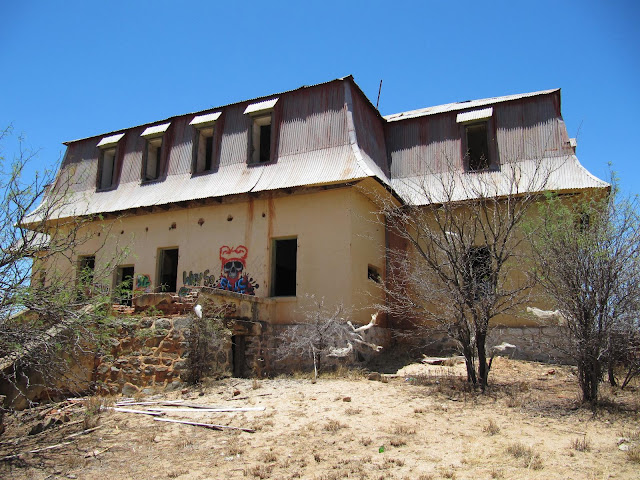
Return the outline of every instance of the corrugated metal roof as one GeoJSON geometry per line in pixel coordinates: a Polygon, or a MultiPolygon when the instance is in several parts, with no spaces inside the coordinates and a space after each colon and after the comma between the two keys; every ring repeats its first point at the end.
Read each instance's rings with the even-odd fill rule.
{"type": "Polygon", "coordinates": [[[259,113],[264,111],[273,109],[279,99],[277,98],[273,99],[267,100],[264,101],[248,105],[243,113],[248,114],[259,113]]]}
{"type": "Polygon", "coordinates": [[[216,112],[207,114],[195,116],[189,125],[200,126],[207,126],[214,123],[220,116],[222,112],[216,112]]]}
{"type": "Polygon", "coordinates": [[[124,137],[124,133],[120,133],[122,134],[118,134],[102,138],[102,139],[97,145],[97,147],[104,147],[109,146],[115,144],[123,137],[124,137]]]}
{"type": "Polygon", "coordinates": [[[463,123],[489,118],[493,115],[493,107],[488,107],[490,108],[481,109],[457,114],[456,121],[458,123],[463,123]]]}
{"type": "MultiPolygon", "coordinates": [[[[122,184],[115,190],[98,192],[89,190],[72,193],[65,198],[64,205],[56,214],[59,218],[102,213],[111,213],[136,208],[171,204],[184,201],[226,196],[307,185],[319,185],[336,183],[364,178],[371,175],[356,161],[351,144],[281,157],[277,163],[247,168],[246,164],[232,164],[210,174],[194,176],[190,174],[170,175],[165,180],[143,184],[137,183],[122,184]]],[[[31,215],[37,215],[28,221],[36,221],[38,212],[34,211],[31,215]]]]}
{"type": "Polygon", "coordinates": [[[462,102],[451,103],[398,113],[385,116],[383,118],[390,122],[425,116],[477,107],[492,104],[520,99],[553,93],[559,91],[559,89],[546,90],[528,93],[505,96],[487,98],[462,102]]]}
{"type": "Polygon", "coordinates": [[[164,133],[169,128],[170,124],[170,123],[171,122],[163,124],[154,126],[146,128],[140,136],[143,137],[148,137],[158,135],[164,133]]]}
{"type": "Polygon", "coordinates": [[[500,197],[528,192],[557,191],[574,191],[582,189],[609,187],[609,184],[595,177],[582,166],[575,155],[546,158],[540,160],[528,160],[503,164],[498,171],[466,172],[446,172],[392,179],[391,183],[395,191],[408,203],[414,205],[463,201],[481,197],[500,197]]]}

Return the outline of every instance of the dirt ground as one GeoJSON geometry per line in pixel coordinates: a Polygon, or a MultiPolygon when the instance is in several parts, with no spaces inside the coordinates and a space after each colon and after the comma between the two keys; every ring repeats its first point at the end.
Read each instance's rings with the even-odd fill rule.
{"type": "MultiPolygon", "coordinates": [[[[260,381],[231,378],[209,383],[201,387],[138,400],[180,400],[187,403],[225,407],[265,407],[261,410],[226,412],[168,412],[161,417],[255,429],[254,433],[230,430],[220,431],[201,427],[156,421],[151,416],[109,411],[96,414],[97,406],[114,401],[93,399],[59,405],[63,413],[43,407],[6,418],[7,430],[0,438],[1,458],[69,441],[63,446],[0,461],[0,478],[29,479],[299,479],[565,479],[640,479],[640,390],[637,386],[621,392],[602,385],[606,403],[595,413],[581,406],[573,368],[498,358],[494,363],[490,378],[491,389],[485,394],[471,392],[462,380],[463,364],[448,367],[411,364],[379,380],[368,380],[365,375],[352,372],[322,377],[314,384],[310,378],[285,377],[260,381]],[[25,435],[33,425],[54,414],[66,416],[66,422],[34,435],[25,435]],[[72,437],[68,435],[96,426],[96,430],[72,437]]],[[[130,406],[143,410],[154,406],[130,406]]]]}

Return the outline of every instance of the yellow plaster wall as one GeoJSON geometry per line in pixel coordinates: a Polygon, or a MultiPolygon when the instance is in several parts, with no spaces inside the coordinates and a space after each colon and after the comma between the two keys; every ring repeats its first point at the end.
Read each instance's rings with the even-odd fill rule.
{"type": "MultiPolygon", "coordinates": [[[[221,272],[220,248],[227,245],[233,249],[242,244],[248,249],[245,272],[260,286],[254,291],[257,296],[269,298],[271,291],[271,252],[273,239],[297,237],[297,296],[292,298],[282,297],[276,298],[273,323],[288,323],[301,319],[301,311],[311,303],[308,294],[323,298],[326,306],[341,304],[358,307],[353,316],[355,322],[368,322],[371,311],[361,309],[371,302],[364,294],[372,290],[372,282],[367,279],[367,264],[374,264],[383,270],[384,227],[371,221],[372,204],[354,187],[342,187],[308,193],[274,194],[258,198],[246,197],[240,201],[136,215],[91,224],[94,233],[100,231],[100,236],[96,235],[78,249],[77,255],[96,255],[96,270],[118,257],[117,265],[135,265],[135,274],[149,274],[153,287],[157,286],[157,265],[159,248],[179,247],[177,288],[184,286],[184,275],[201,273],[219,280],[221,272]],[[121,254],[126,246],[128,254],[121,254]]],[[[113,286],[114,276],[107,280],[113,286]]]]}

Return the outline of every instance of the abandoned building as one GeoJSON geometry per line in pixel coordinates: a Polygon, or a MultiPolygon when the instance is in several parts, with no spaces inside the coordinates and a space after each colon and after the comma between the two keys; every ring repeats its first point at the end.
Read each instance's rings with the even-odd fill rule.
{"type": "MultiPolygon", "coordinates": [[[[561,113],[560,89],[455,103],[382,116],[350,76],[323,83],[68,142],[58,181],[70,186],[69,201],[55,214],[59,218],[96,215],[95,228],[109,230],[82,245],[71,268],[81,270],[97,268],[124,251],[102,288],[114,290],[123,304],[152,293],[174,292],[182,297],[199,288],[217,289],[223,295],[250,304],[237,319],[246,323],[237,332],[236,348],[249,348],[251,337],[298,322],[308,294],[323,299],[326,305],[347,305],[355,324],[366,324],[374,311],[372,305],[386,300],[377,283],[385,281],[387,234],[374,202],[381,194],[397,202],[417,202],[408,186],[414,179],[453,169],[460,177],[484,174],[500,175],[502,166],[515,163],[525,166],[537,160],[557,165],[547,188],[568,193],[607,186],[584,169],[575,155],[575,141],[569,138],[561,113]]],[[[393,319],[380,318],[379,328],[392,326],[393,319]]]]}

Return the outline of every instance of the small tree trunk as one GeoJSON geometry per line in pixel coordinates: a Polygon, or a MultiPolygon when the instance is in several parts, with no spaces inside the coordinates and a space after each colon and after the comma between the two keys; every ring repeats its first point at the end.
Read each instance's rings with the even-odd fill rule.
{"type": "Polygon", "coordinates": [[[463,354],[465,358],[465,362],[467,374],[467,381],[475,385],[477,384],[477,379],[475,370],[474,359],[474,352],[470,349],[468,345],[463,345],[463,354]]]}
{"type": "Polygon", "coordinates": [[[617,381],[615,377],[614,366],[614,361],[610,359],[607,366],[608,378],[610,385],[614,387],[617,386],[617,381]]]}
{"type": "Polygon", "coordinates": [[[489,368],[487,362],[485,347],[486,341],[486,334],[482,333],[476,335],[476,344],[478,359],[478,378],[480,385],[482,391],[484,392],[486,387],[488,384],[488,378],[489,368]]]}
{"type": "Polygon", "coordinates": [[[312,352],[314,367],[314,377],[313,382],[314,384],[317,380],[318,373],[317,364],[317,356],[315,348],[312,345],[312,352]]]}

